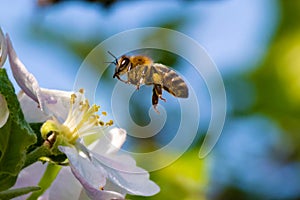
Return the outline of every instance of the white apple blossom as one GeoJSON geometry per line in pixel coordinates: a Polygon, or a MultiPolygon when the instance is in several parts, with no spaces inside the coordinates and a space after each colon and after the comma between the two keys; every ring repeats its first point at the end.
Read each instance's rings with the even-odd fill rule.
{"type": "MultiPolygon", "coordinates": [[[[49,137],[54,138],[53,144],[57,145],[58,149],[67,156],[70,168],[74,175],[81,184],[90,198],[95,200],[118,199],[124,199],[126,194],[149,196],[156,194],[160,190],[158,186],[149,179],[149,173],[145,170],[136,166],[135,160],[128,155],[120,154],[118,151],[125,141],[126,135],[126,130],[115,128],[108,131],[108,126],[112,125],[112,121],[104,123],[98,114],[99,106],[95,105],[90,105],[84,95],[84,91],[74,92],[69,92],[45,89],[40,87],[34,76],[28,72],[26,68],[16,55],[10,40],[7,35],[8,56],[14,77],[22,90],[18,97],[23,111],[27,120],[34,122],[46,121],[41,128],[41,134],[47,141],[49,137]],[[91,138],[100,138],[98,143],[102,146],[95,152],[86,147],[86,146],[92,143],[91,138]]],[[[57,191],[51,189],[44,194],[49,195],[49,199],[59,199],[57,191]]],[[[64,187],[70,187],[70,183],[60,182],[62,191],[64,187]]],[[[102,115],[107,114],[102,111],[102,115]]]]}

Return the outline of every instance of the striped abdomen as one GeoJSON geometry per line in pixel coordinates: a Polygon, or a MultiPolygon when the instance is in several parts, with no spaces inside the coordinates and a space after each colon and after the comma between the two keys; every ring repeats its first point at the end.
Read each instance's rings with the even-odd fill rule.
{"type": "Polygon", "coordinates": [[[152,72],[153,82],[155,84],[161,84],[164,89],[173,95],[177,97],[186,98],[188,97],[188,88],[186,84],[182,78],[173,70],[169,68],[164,65],[155,63],[152,67],[153,74],[152,72]]]}

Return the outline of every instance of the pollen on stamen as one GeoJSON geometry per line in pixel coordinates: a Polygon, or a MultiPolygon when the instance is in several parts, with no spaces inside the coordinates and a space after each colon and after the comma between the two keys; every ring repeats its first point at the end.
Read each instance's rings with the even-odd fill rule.
{"type": "Polygon", "coordinates": [[[103,110],[102,115],[107,116],[107,112],[104,111],[103,110]]]}
{"type": "Polygon", "coordinates": [[[94,104],[92,108],[94,112],[98,112],[100,107],[100,106],[95,105],[94,104]]]}
{"type": "Polygon", "coordinates": [[[75,104],[76,96],[76,94],[71,94],[70,102],[71,104],[75,104]]]}
{"type": "Polygon", "coordinates": [[[82,88],[80,88],[79,91],[82,95],[84,93],[84,89],[82,88]]]}
{"type": "Polygon", "coordinates": [[[111,120],[107,122],[104,124],[107,126],[112,126],[113,124],[113,120],[111,120]]]}
{"type": "Polygon", "coordinates": [[[100,121],[98,122],[100,126],[104,126],[105,123],[102,121],[100,121]]]}

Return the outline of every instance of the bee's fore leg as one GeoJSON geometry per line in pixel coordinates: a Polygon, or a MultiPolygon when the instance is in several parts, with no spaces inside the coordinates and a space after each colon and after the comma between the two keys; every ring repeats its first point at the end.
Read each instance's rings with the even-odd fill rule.
{"type": "Polygon", "coordinates": [[[119,75],[115,75],[116,78],[117,76],[118,80],[121,80],[119,81],[123,82],[127,84],[130,84],[130,81],[126,80],[128,81],[121,79],[119,75]]]}

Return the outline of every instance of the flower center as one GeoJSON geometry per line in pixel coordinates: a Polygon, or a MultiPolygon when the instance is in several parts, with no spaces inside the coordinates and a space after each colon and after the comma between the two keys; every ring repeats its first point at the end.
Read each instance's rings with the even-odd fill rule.
{"type": "MultiPolygon", "coordinates": [[[[96,105],[90,106],[89,102],[84,96],[84,90],[80,88],[79,92],[72,94],[70,100],[70,106],[66,120],[61,124],[56,120],[48,120],[43,126],[41,130],[43,137],[50,131],[56,132],[58,135],[63,137],[63,141],[67,142],[69,144],[75,144],[76,140],[81,137],[87,136],[93,134],[99,134],[99,128],[102,128],[104,126],[111,126],[114,122],[111,120],[105,123],[100,120],[100,116],[96,113],[99,111],[100,106],[96,105]]],[[[100,113],[105,116],[107,112],[100,113]]]]}

